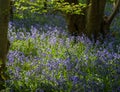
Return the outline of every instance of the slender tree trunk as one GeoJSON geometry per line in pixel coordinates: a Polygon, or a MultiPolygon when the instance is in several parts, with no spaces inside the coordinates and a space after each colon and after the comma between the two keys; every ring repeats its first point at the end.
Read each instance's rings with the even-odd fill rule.
{"type": "Polygon", "coordinates": [[[115,3],[113,11],[109,17],[108,16],[108,20],[109,24],[111,24],[113,19],[114,19],[114,18],[119,12],[120,4],[120,0],[115,0],[115,3]]]}
{"type": "MultiPolygon", "coordinates": [[[[4,75],[3,76],[5,67],[6,57],[8,52],[9,46],[8,47],[9,42],[7,38],[8,28],[9,16],[10,4],[10,0],[0,0],[0,77],[1,79],[4,75]]],[[[0,83],[0,89],[2,89],[1,86],[2,86],[0,83]]]]}
{"type": "MultiPolygon", "coordinates": [[[[113,9],[114,11],[116,7],[119,1],[120,0],[114,0],[113,3],[113,9]]],[[[119,12],[119,9],[116,11],[119,12]]],[[[119,6],[120,6],[120,5],[119,4],[119,6]]]]}

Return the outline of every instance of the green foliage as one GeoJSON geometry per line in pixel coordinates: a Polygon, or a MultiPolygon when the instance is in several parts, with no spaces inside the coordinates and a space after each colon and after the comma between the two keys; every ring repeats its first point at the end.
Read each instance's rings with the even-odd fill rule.
{"type": "Polygon", "coordinates": [[[11,50],[16,50],[14,49],[21,51],[22,53],[23,51],[25,55],[37,55],[37,49],[34,43],[33,44],[33,39],[27,39],[29,40],[21,41],[23,40],[18,40],[14,41],[12,45],[13,45],[11,48],[11,50]]]}
{"type": "Polygon", "coordinates": [[[16,11],[18,14],[24,11],[24,12],[30,10],[28,11],[32,13],[36,13],[40,14],[50,12],[61,11],[65,13],[74,14],[83,14],[82,10],[85,8],[86,8],[86,4],[84,4],[80,3],[75,5],[74,3],[70,5],[68,2],[64,2],[64,0],[60,0],[60,2],[56,0],[49,0],[51,1],[43,0],[37,0],[33,1],[27,0],[20,0],[15,2],[16,10],[16,11]],[[44,5],[46,4],[47,6],[44,5]]]}
{"type": "Polygon", "coordinates": [[[43,1],[39,0],[32,1],[28,0],[18,0],[20,1],[15,1],[16,12],[17,10],[18,14],[20,12],[29,10],[29,12],[34,13],[35,13],[35,12],[40,14],[46,12],[46,10],[44,8],[44,2],[46,1],[42,0],[43,1]]]}
{"type": "Polygon", "coordinates": [[[61,2],[63,3],[59,2],[61,3],[57,2],[56,3],[54,6],[54,7],[56,10],[61,11],[68,14],[83,14],[83,9],[85,9],[87,7],[86,4],[80,4],[82,3],[76,4],[72,3],[72,4],[67,3],[69,2],[61,2]]]}

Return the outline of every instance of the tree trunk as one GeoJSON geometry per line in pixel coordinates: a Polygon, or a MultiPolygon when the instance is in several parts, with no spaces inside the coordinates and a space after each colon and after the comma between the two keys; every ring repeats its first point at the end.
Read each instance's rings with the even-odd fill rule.
{"type": "MultiPolygon", "coordinates": [[[[4,79],[1,77],[5,76],[2,74],[4,74],[5,66],[6,57],[8,52],[9,46],[8,47],[9,43],[9,42],[7,38],[8,28],[9,16],[10,4],[10,0],[0,0],[0,82],[1,82],[1,78],[4,79]]],[[[2,86],[2,84],[0,83],[0,89],[3,89],[1,88],[2,86]]]]}
{"type": "MultiPolygon", "coordinates": [[[[71,35],[76,35],[74,36],[81,35],[86,31],[84,31],[85,29],[86,19],[86,14],[85,16],[86,11],[82,11],[84,12],[84,15],[72,14],[66,14],[66,18],[65,16],[67,22],[68,30],[71,35]]],[[[75,3],[73,4],[79,4],[78,0],[65,0],[65,2],[69,2],[69,4],[75,3]]]]}
{"type": "Polygon", "coordinates": [[[104,15],[104,11],[106,2],[106,0],[90,0],[91,5],[90,5],[88,10],[87,13],[87,19],[86,28],[86,32],[88,37],[90,38],[94,37],[92,38],[97,39],[98,36],[99,38],[99,33],[105,34],[104,33],[105,29],[104,31],[104,17],[103,19],[104,15]]]}
{"type": "Polygon", "coordinates": [[[85,19],[85,15],[79,15],[75,14],[71,15],[67,14],[66,17],[67,22],[68,30],[71,35],[76,35],[74,36],[82,35],[85,31],[84,32],[85,28],[85,21],[86,23],[85,19]]]}

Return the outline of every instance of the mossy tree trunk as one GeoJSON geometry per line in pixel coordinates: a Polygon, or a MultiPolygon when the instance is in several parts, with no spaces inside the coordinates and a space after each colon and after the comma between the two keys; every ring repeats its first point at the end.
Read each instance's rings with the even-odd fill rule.
{"type": "MultiPolygon", "coordinates": [[[[66,18],[68,26],[68,31],[73,35],[81,35],[83,33],[90,38],[94,38],[94,40],[100,39],[99,38],[100,34],[102,34],[104,38],[109,31],[110,26],[112,22],[112,21],[117,13],[116,11],[119,9],[120,4],[120,0],[117,0],[116,5],[112,13],[108,16],[104,15],[105,5],[106,7],[107,0],[85,0],[85,2],[88,6],[87,8],[83,10],[84,15],[74,14],[66,14],[66,18]]],[[[65,2],[68,2],[70,4],[75,3],[73,4],[77,4],[79,3],[78,1],[80,0],[65,0],[65,2]]]]}
{"type": "MultiPolygon", "coordinates": [[[[0,0],[0,79],[3,78],[4,75],[2,74],[4,74],[6,58],[8,51],[9,45],[8,47],[9,43],[8,38],[7,39],[8,28],[9,16],[10,4],[10,0],[0,0]]],[[[2,89],[2,84],[0,84],[0,89],[2,89]]],[[[1,79],[0,81],[1,83],[1,79]]]]}

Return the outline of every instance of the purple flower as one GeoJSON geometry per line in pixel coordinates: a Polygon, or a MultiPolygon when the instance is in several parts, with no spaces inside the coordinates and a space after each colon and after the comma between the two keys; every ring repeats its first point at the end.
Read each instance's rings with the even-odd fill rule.
{"type": "Polygon", "coordinates": [[[51,45],[52,45],[56,44],[57,40],[57,38],[55,37],[50,37],[50,40],[49,41],[51,45]]]}
{"type": "Polygon", "coordinates": [[[78,83],[79,81],[79,77],[77,76],[72,76],[72,80],[74,84],[78,83]]]}
{"type": "Polygon", "coordinates": [[[17,32],[17,39],[21,40],[25,39],[23,38],[25,37],[23,32],[17,32]]]}
{"type": "Polygon", "coordinates": [[[37,29],[36,28],[32,26],[31,29],[32,36],[30,37],[35,38],[36,38],[37,33],[37,29]]]}

